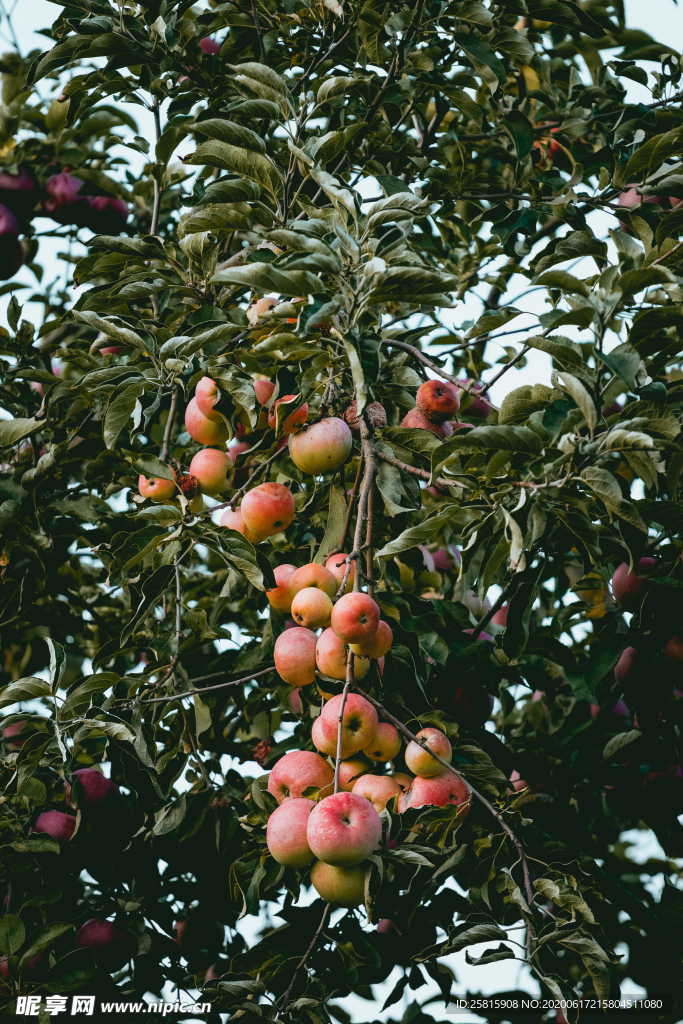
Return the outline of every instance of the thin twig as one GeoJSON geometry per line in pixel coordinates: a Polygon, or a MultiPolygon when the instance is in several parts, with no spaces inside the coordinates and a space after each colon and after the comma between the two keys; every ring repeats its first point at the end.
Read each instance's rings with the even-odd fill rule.
{"type": "Polygon", "coordinates": [[[481,393],[465,381],[458,378],[441,367],[416,347],[407,343],[393,339],[384,338],[380,340],[380,344],[400,349],[409,353],[421,363],[431,369],[441,377],[450,382],[460,389],[470,394],[477,396],[481,393]]]}
{"type": "Polygon", "coordinates": [[[163,435],[162,444],[159,455],[159,460],[163,462],[167,459],[170,442],[170,439],[175,420],[178,397],[178,388],[176,384],[173,389],[171,397],[171,401],[163,435]]]}
{"type": "MultiPolygon", "coordinates": [[[[426,481],[433,480],[430,472],[411,465],[389,454],[376,450],[375,454],[378,459],[394,466],[399,469],[426,481]]],[[[444,487],[458,487],[462,488],[464,485],[458,481],[441,477],[436,477],[432,482],[435,486],[444,487]]]]}
{"type": "Polygon", "coordinates": [[[275,670],[274,665],[254,672],[240,678],[204,687],[197,688],[168,696],[144,699],[140,703],[158,703],[175,701],[198,694],[215,691],[245,683],[268,674],[275,670]]]}
{"type": "Polygon", "coordinates": [[[326,903],[319,923],[306,950],[294,968],[288,987],[278,1001],[278,1004],[282,1003],[283,1007],[287,1006],[290,994],[298,974],[307,961],[309,957],[316,945],[320,935],[324,928],[331,910],[331,905],[326,903]]]}

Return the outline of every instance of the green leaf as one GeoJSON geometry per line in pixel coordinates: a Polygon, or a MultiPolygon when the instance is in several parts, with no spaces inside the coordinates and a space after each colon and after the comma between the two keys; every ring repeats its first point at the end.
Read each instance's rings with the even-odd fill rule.
{"type": "Polygon", "coordinates": [[[17,418],[0,420],[0,447],[7,447],[16,443],[20,440],[46,425],[46,421],[41,421],[34,418],[17,418]]]}
{"type": "Polygon", "coordinates": [[[607,760],[611,759],[615,754],[626,746],[641,738],[642,734],[639,730],[635,729],[626,732],[618,733],[610,738],[603,748],[603,758],[607,760]]]}
{"type": "Polygon", "coordinates": [[[554,386],[560,387],[569,394],[581,412],[591,435],[593,434],[597,423],[597,410],[593,399],[584,384],[575,376],[566,372],[558,372],[552,376],[554,386]]]}
{"type": "Polygon", "coordinates": [[[130,420],[137,403],[145,389],[144,381],[138,381],[129,385],[113,398],[109,404],[105,415],[103,427],[103,436],[106,447],[110,449],[114,448],[121,432],[130,420]]]}
{"type": "Polygon", "coordinates": [[[0,708],[6,707],[17,702],[50,696],[51,688],[48,681],[35,677],[25,677],[9,684],[0,691],[0,708]]]}
{"type": "Polygon", "coordinates": [[[294,296],[318,294],[324,291],[323,283],[314,275],[307,271],[291,270],[282,270],[270,264],[258,262],[239,267],[226,268],[214,275],[213,281],[217,283],[232,284],[262,292],[274,291],[286,296],[294,296]]]}
{"type": "Polygon", "coordinates": [[[467,963],[473,966],[483,965],[509,959],[515,959],[515,954],[510,948],[501,943],[497,948],[484,951],[479,957],[471,956],[467,950],[465,952],[465,959],[467,963]]]}
{"type": "Polygon", "coordinates": [[[673,156],[680,155],[683,144],[683,128],[678,127],[671,130],[655,136],[651,138],[636,150],[619,176],[620,184],[631,182],[646,182],[649,177],[661,167],[663,163],[673,156]]]}
{"type": "Polygon", "coordinates": [[[274,195],[279,184],[279,173],[276,167],[267,157],[255,152],[217,140],[210,140],[200,144],[194,153],[184,159],[186,163],[219,168],[253,180],[274,195]]]}
{"type": "Polygon", "coordinates": [[[20,962],[20,968],[28,965],[32,959],[53,945],[56,940],[69,932],[73,931],[74,927],[73,923],[63,923],[57,922],[52,924],[43,932],[39,936],[22,955],[20,962]]]}
{"type": "Polygon", "coordinates": [[[504,123],[512,138],[514,143],[518,159],[522,159],[530,153],[534,142],[535,137],[534,128],[526,116],[517,110],[512,110],[504,117],[504,123]]]}
{"type": "Polygon", "coordinates": [[[376,558],[387,558],[421,544],[431,542],[441,529],[448,525],[453,519],[458,510],[455,506],[446,506],[437,513],[428,517],[420,523],[406,529],[397,537],[385,544],[377,553],[376,558]]]}
{"type": "Polygon", "coordinates": [[[214,118],[195,123],[192,127],[194,131],[211,139],[215,139],[242,148],[262,154],[266,153],[266,146],[263,140],[257,133],[246,127],[229,120],[214,118]]]}
{"type": "Polygon", "coordinates": [[[0,917],[0,953],[11,955],[17,952],[21,947],[25,940],[25,927],[21,919],[16,915],[10,913],[0,917]]]}

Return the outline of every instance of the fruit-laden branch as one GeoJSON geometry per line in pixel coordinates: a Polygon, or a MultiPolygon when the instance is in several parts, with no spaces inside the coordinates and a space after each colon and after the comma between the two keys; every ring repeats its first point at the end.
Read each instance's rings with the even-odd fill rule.
{"type": "Polygon", "coordinates": [[[275,665],[251,673],[240,678],[204,687],[192,689],[178,694],[174,694],[169,696],[143,699],[141,703],[149,704],[175,701],[198,694],[215,691],[245,683],[275,671],[275,665]]]}
{"type": "MultiPolygon", "coordinates": [[[[524,887],[528,903],[531,907],[534,897],[529,866],[523,846],[520,840],[501,815],[485,796],[467,781],[472,793],[497,821],[516,849],[522,868],[524,887]]],[[[357,691],[361,694],[374,706],[381,716],[391,722],[406,739],[420,745],[438,762],[449,772],[460,778],[462,777],[455,767],[432,749],[426,741],[415,734],[399,719],[395,716],[379,701],[370,694],[358,686],[357,691]]],[[[527,920],[527,926],[531,927],[527,920]]]]}
{"type": "Polygon", "coordinates": [[[478,396],[480,392],[472,387],[465,381],[448,372],[427,356],[420,350],[414,346],[404,342],[392,339],[380,339],[380,344],[400,349],[409,353],[416,359],[424,365],[431,369],[443,379],[447,380],[461,390],[471,395],[478,396]]]}
{"type": "MultiPolygon", "coordinates": [[[[432,480],[432,476],[430,472],[411,465],[389,454],[376,450],[375,454],[378,459],[394,466],[399,469],[426,481],[432,480]]],[[[441,487],[457,487],[462,489],[465,485],[460,481],[441,477],[437,477],[432,481],[433,485],[441,487]]]]}

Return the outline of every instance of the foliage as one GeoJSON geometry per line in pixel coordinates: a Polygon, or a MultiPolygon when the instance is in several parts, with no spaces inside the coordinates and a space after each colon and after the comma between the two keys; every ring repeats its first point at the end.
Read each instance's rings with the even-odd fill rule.
{"type": "Polygon", "coordinates": [[[669,990],[680,966],[683,905],[679,886],[681,669],[661,652],[680,625],[682,243],[680,57],[666,45],[626,26],[618,0],[423,0],[403,5],[366,0],[226,2],[200,8],[182,0],[143,0],[138,4],[64,0],[46,52],[4,58],[3,158],[8,172],[29,168],[43,196],[48,176],[68,170],[94,195],[123,198],[131,210],[125,231],[91,236],[76,222],[48,220],[41,197],[23,219],[24,249],[44,316],[32,324],[15,281],[2,340],[2,625],[4,726],[24,722],[24,744],[4,742],[0,951],[9,957],[7,992],[160,993],[165,983],[201,991],[233,1020],[347,1021],[338,1001],[351,992],[363,996],[400,967],[386,1007],[411,994],[404,1020],[431,1020],[429,979],[446,999],[459,988],[442,956],[488,942],[469,963],[527,960],[545,995],[614,995],[627,977],[655,995],[669,990]],[[371,859],[366,912],[335,912],[318,935],[322,905],[296,902],[307,876],[278,866],[265,847],[265,822],[275,803],[253,773],[290,749],[308,748],[318,689],[306,687],[300,714],[271,668],[273,643],[286,624],[264,599],[276,564],[318,561],[347,546],[364,512],[370,528],[358,560],[396,637],[384,670],[363,685],[410,729],[436,724],[451,736],[457,768],[497,812],[478,800],[463,824],[447,809],[390,815],[390,841],[371,859]],[[135,492],[136,476],[186,472],[197,446],[182,428],[182,412],[203,375],[221,387],[220,413],[247,444],[222,505],[265,479],[290,486],[298,511],[292,527],[257,546],[217,523],[212,500],[143,501],[135,492]],[[338,473],[314,478],[297,470],[255,402],[254,374],[309,403],[309,421],[380,402],[389,423],[356,432],[353,457],[338,473]],[[38,812],[65,806],[64,785],[76,768],[106,762],[124,794],[103,814],[82,806],[73,840],[60,843],[31,831],[38,812]],[[459,381],[466,427],[445,438],[399,425],[425,375],[459,381]],[[113,972],[73,945],[73,930],[92,915],[114,918],[136,941],[136,957],[113,972]],[[658,559],[645,599],[626,620],[607,590],[613,570],[647,552],[658,559]],[[548,381],[513,388],[496,411],[471,382],[498,379],[538,350],[553,368],[548,381]],[[613,667],[627,645],[638,646],[651,672],[626,688],[614,680],[613,667]],[[62,237],[65,281],[42,278],[40,235],[62,237]],[[637,864],[627,829],[654,829],[666,857],[637,864]],[[547,309],[518,329],[524,303],[510,298],[510,285],[542,290],[547,309]],[[643,60],[656,62],[651,103],[626,102],[628,80],[646,84],[643,60]],[[266,906],[257,942],[245,942],[239,923],[266,906]],[[464,322],[458,304],[485,291],[481,317],[464,322]],[[490,643],[477,641],[505,601],[509,617],[490,643]],[[470,708],[488,694],[497,699],[488,729],[470,708]],[[279,304],[259,319],[246,313],[255,299],[275,294],[279,304]],[[462,550],[460,568],[435,568],[435,551],[462,550]],[[619,196],[635,182],[645,202],[619,207],[619,196]],[[494,609],[472,601],[497,584],[503,591],[494,609]],[[369,473],[371,502],[362,506],[357,481],[369,473]],[[378,935],[372,923],[389,916],[399,931],[378,935]],[[189,920],[192,939],[175,941],[177,920],[189,920]],[[507,779],[515,770],[529,786],[513,793],[507,779]],[[219,39],[219,53],[204,53],[199,40],[219,39]]]}

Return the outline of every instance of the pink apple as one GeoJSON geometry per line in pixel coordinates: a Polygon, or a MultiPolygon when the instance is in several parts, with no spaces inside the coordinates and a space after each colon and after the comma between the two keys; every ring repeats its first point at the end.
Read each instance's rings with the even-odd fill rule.
{"type": "Polygon", "coordinates": [[[287,529],[294,519],[295,507],[293,496],[287,487],[278,483],[268,482],[257,486],[247,492],[240,505],[243,520],[251,535],[259,541],[287,529]]]}
{"type": "Polygon", "coordinates": [[[307,823],[315,804],[312,800],[303,798],[292,798],[284,801],[270,816],[267,823],[266,840],[270,854],[277,862],[286,866],[300,868],[312,863],[313,856],[307,841],[307,823]]]}
{"type": "Polygon", "coordinates": [[[45,834],[58,841],[68,841],[73,835],[76,825],[76,819],[73,815],[55,810],[50,810],[41,813],[36,819],[32,828],[36,832],[45,834]]]}
{"type": "Polygon", "coordinates": [[[311,630],[297,626],[281,633],[276,640],[274,648],[274,661],[276,670],[283,681],[295,687],[305,686],[313,682],[315,678],[316,666],[316,636],[311,630]]]}
{"type": "Polygon", "coordinates": [[[374,599],[367,594],[360,592],[354,592],[341,596],[334,606],[331,618],[331,627],[345,643],[361,643],[369,638],[377,631],[380,619],[380,610],[374,599]]]}
{"type": "Polygon", "coordinates": [[[370,763],[361,757],[355,757],[340,761],[339,768],[339,788],[343,791],[351,792],[355,783],[365,773],[370,770],[370,763]]]}
{"type": "Polygon", "coordinates": [[[290,586],[291,578],[297,568],[287,562],[275,567],[273,573],[276,586],[266,590],[266,596],[269,603],[275,610],[285,614],[290,611],[292,600],[292,594],[290,586]]]}
{"type": "Polygon", "coordinates": [[[614,598],[625,610],[633,611],[638,607],[647,588],[649,579],[657,565],[657,559],[647,556],[638,559],[634,570],[630,570],[627,563],[621,563],[614,572],[611,582],[611,587],[614,598]]]}
{"type": "MultiPolygon", "coordinates": [[[[323,675],[333,679],[345,680],[347,651],[345,644],[330,627],[324,630],[318,638],[316,648],[316,662],[318,670],[323,675]]],[[[355,656],[353,665],[354,679],[360,680],[366,675],[370,667],[370,659],[360,656],[355,656]]]]}
{"type": "Polygon", "coordinates": [[[334,773],[328,762],[317,753],[310,751],[291,751],[281,757],[274,766],[268,778],[268,790],[279,804],[291,798],[309,797],[314,799],[331,792],[334,773]]]}
{"type": "Polygon", "coordinates": [[[389,802],[397,799],[402,792],[401,786],[390,776],[381,776],[369,774],[365,774],[354,784],[352,792],[370,801],[378,814],[386,807],[389,802]]]}
{"type": "Polygon", "coordinates": [[[351,455],[353,440],[352,432],[344,420],[337,417],[331,417],[319,421],[289,436],[289,454],[294,463],[304,474],[317,475],[333,472],[341,468],[351,455]]]}
{"type": "Polygon", "coordinates": [[[205,448],[195,454],[190,462],[189,473],[196,478],[203,493],[214,496],[222,494],[227,490],[233,467],[232,461],[228,453],[215,448],[205,448]]]}
{"type": "Polygon", "coordinates": [[[442,775],[431,778],[415,777],[410,789],[399,798],[399,811],[403,813],[407,810],[427,806],[446,806],[450,804],[457,806],[459,815],[468,813],[471,799],[471,792],[469,787],[462,777],[451,772],[446,772],[442,775]]]}
{"type": "Polygon", "coordinates": [[[333,606],[330,597],[320,589],[316,587],[306,587],[297,592],[292,600],[291,609],[292,618],[300,625],[312,629],[316,629],[328,626],[333,606]]]}
{"type": "Polygon", "coordinates": [[[378,847],[381,836],[381,821],[374,807],[364,798],[353,792],[339,792],[321,800],[310,814],[307,827],[307,839],[313,853],[319,860],[338,866],[352,866],[358,864],[378,847]]]}
{"type": "Polygon", "coordinates": [[[378,718],[375,708],[365,697],[349,691],[344,702],[343,694],[339,694],[325,703],[320,716],[322,731],[327,740],[336,742],[340,713],[342,714],[342,741],[344,750],[350,754],[363,750],[370,746],[377,730],[378,718]]]}
{"type": "Polygon", "coordinates": [[[153,501],[162,503],[170,500],[176,497],[178,493],[175,481],[175,473],[171,470],[168,471],[173,473],[173,478],[169,479],[158,477],[153,477],[149,478],[141,474],[138,478],[138,488],[140,495],[153,501]]]}
{"type": "MultiPolygon", "coordinates": [[[[324,563],[325,568],[332,573],[337,582],[337,590],[341,585],[345,576],[347,568],[346,558],[348,554],[342,553],[336,553],[329,556],[324,563]]],[[[351,564],[349,569],[348,578],[345,587],[345,592],[351,590],[354,584],[356,575],[356,563],[354,559],[351,564]]]]}
{"type": "Polygon", "coordinates": [[[376,631],[359,643],[350,645],[354,654],[365,656],[376,660],[385,656],[389,651],[393,643],[393,632],[390,626],[384,620],[380,620],[376,631]]]}
{"type": "MultiPolygon", "coordinates": [[[[405,760],[407,766],[411,772],[424,778],[429,778],[441,775],[448,770],[439,762],[421,745],[415,741],[411,741],[406,747],[405,760]]],[[[418,738],[427,742],[431,750],[445,760],[450,762],[452,755],[452,748],[447,736],[439,729],[429,727],[421,730],[416,734],[418,738]]]]}
{"type": "Polygon", "coordinates": [[[382,763],[395,760],[401,749],[401,738],[396,728],[393,724],[385,722],[379,722],[376,728],[375,734],[371,743],[368,747],[363,749],[363,753],[374,761],[382,763]]]}
{"type": "Polygon", "coordinates": [[[335,595],[338,588],[337,580],[327,568],[317,563],[309,563],[296,570],[291,579],[290,584],[293,595],[305,588],[319,588],[332,599],[335,595]]]}
{"type": "Polygon", "coordinates": [[[230,432],[227,422],[222,415],[212,412],[208,415],[203,414],[198,406],[197,399],[193,398],[188,404],[185,413],[185,426],[192,439],[205,446],[222,445],[228,440],[230,432]]]}

